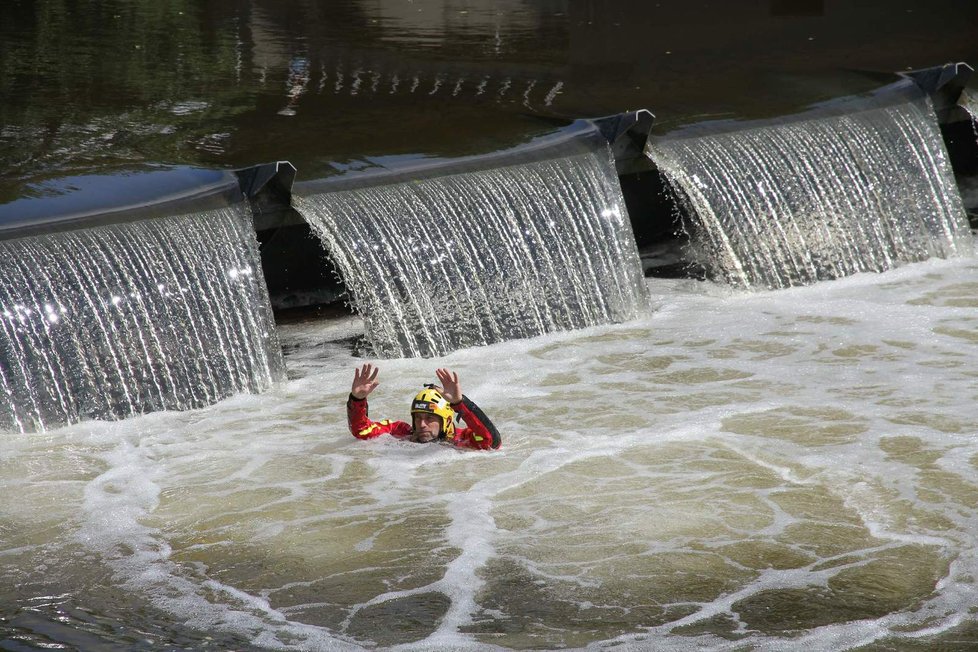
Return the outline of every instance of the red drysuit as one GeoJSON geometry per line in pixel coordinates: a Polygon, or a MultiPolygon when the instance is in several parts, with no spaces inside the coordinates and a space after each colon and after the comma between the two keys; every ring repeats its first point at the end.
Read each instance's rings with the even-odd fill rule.
{"type": "MultiPolygon", "coordinates": [[[[461,403],[450,405],[466,424],[465,428],[456,427],[454,436],[449,439],[440,439],[434,441],[446,441],[458,447],[484,450],[500,448],[501,438],[496,428],[480,409],[469,399],[463,395],[461,403]]],[[[349,428],[354,437],[361,439],[371,439],[384,434],[389,434],[399,439],[407,439],[411,437],[413,428],[411,424],[403,421],[384,420],[375,422],[368,419],[368,405],[366,399],[357,399],[350,394],[347,403],[347,412],[349,428]]]]}

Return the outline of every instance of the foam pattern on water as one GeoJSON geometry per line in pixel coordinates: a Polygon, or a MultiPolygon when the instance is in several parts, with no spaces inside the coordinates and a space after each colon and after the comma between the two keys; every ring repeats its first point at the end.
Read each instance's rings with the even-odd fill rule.
{"type": "Polygon", "coordinates": [[[158,410],[193,409],[212,403],[239,391],[263,391],[285,374],[247,206],[0,242],[0,402],[0,428],[20,431],[41,430],[86,418],[115,419],[158,410]]]}
{"type": "Polygon", "coordinates": [[[592,152],[485,170],[294,198],[297,209],[322,239],[367,325],[367,335],[376,354],[383,357],[440,356],[457,349],[631,319],[646,310],[647,295],[627,213],[606,144],[592,152]]]}
{"type": "Polygon", "coordinates": [[[4,452],[0,520],[5,532],[0,569],[19,586],[16,600],[48,590],[39,563],[58,569],[60,593],[98,613],[127,613],[117,606],[137,602],[173,640],[187,640],[187,626],[239,647],[315,650],[402,646],[406,649],[546,649],[618,646],[630,650],[840,650],[867,645],[922,650],[968,640],[978,629],[978,420],[975,416],[978,263],[955,258],[812,286],[752,295],[694,281],[649,282],[656,313],[632,322],[469,349],[435,360],[383,360],[379,387],[370,398],[373,418],[406,416],[411,394],[442,364],[458,369],[465,389],[504,433],[503,450],[484,454],[382,439],[360,442],[347,433],[343,406],[356,360],[343,345],[306,348],[318,333],[341,340],[359,324],[289,327],[282,338],[300,344],[301,376],[262,395],[241,395],[197,412],[156,414],[111,424],[81,424],[37,437],[14,438],[4,452]]]}
{"type": "Polygon", "coordinates": [[[649,142],[648,153],[688,209],[690,238],[689,259],[707,270],[714,279],[747,288],[781,288],[868,271],[883,271],[908,262],[973,253],[968,221],[929,98],[894,106],[860,111],[833,117],[802,120],[707,136],[649,142]]]}

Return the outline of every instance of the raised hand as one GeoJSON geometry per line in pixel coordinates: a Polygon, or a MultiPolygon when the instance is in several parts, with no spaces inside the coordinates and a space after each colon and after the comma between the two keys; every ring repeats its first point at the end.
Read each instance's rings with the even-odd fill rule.
{"type": "Polygon", "coordinates": [[[351,390],[353,397],[357,399],[365,399],[379,384],[377,377],[379,373],[379,368],[374,366],[370,363],[364,363],[361,368],[356,369],[351,390]]]}
{"type": "Polygon", "coordinates": [[[442,394],[451,404],[459,403],[462,399],[462,392],[459,381],[458,374],[447,369],[440,368],[436,370],[436,374],[442,386],[442,394]]]}

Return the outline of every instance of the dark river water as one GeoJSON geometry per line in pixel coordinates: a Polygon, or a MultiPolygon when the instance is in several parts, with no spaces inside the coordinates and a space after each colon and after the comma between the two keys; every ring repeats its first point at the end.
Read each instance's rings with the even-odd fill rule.
{"type": "Polygon", "coordinates": [[[279,2],[234,0],[194,2],[10,0],[0,23],[0,201],[32,193],[32,181],[143,163],[185,164],[216,168],[243,167],[273,160],[291,160],[303,180],[402,157],[443,156],[489,152],[513,145],[570,120],[645,108],[656,114],[659,133],[680,124],[719,118],[782,115],[821,101],[874,88],[894,80],[894,72],[978,58],[978,16],[969,0],[834,1],[830,0],[683,1],[507,0],[496,1],[348,0],[279,2]]]}
{"type": "MultiPolygon", "coordinates": [[[[357,357],[349,344],[365,331],[358,316],[278,323],[289,375],[262,394],[240,394],[204,408],[0,436],[0,650],[429,649],[895,650],[976,650],[978,471],[975,371],[978,366],[978,266],[970,254],[778,291],[740,292],[720,283],[644,278],[650,310],[629,322],[462,349],[436,359],[383,360],[385,383],[370,400],[379,416],[402,417],[412,382],[450,365],[505,435],[503,452],[466,455],[441,447],[356,441],[348,435],[343,404],[357,357]]],[[[105,0],[5,0],[0,11],[0,203],[72,192],[74,179],[163,165],[227,170],[288,159],[302,181],[405,161],[496,153],[581,119],[645,108],[655,113],[657,136],[696,122],[776,117],[892,83],[898,72],[960,61],[978,64],[978,8],[974,0],[293,0],[105,0]]]]}

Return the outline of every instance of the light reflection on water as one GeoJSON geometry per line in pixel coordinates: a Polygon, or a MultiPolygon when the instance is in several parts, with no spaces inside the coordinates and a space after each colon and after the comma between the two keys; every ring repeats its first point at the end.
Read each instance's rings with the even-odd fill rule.
{"type": "Polygon", "coordinates": [[[387,154],[453,156],[494,151],[544,133],[553,119],[574,119],[648,108],[666,128],[707,118],[787,115],[814,103],[879,87],[878,72],[927,67],[967,58],[973,51],[974,18],[955,0],[931,1],[924,11],[898,11],[882,0],[821,5],[817,11],[792,14],[791,2],[758,3],[749,8],[718,2],[705,7],[677,0],[649,3],[599,3],[589,0],[434,2],[395,3],[360,0],[284,4],[258,0],[232,0],[208,6],[182,0],[161,7],[145,2],[111,2],[72,7],[56,0],[13,5],[0,26],[0,93],[4,98],[0,153],[8,178],[0,187],[0,198],[9,202],[23,193],[18,182],[99,169],[107,165],[164,162],[225,168],[250,166],[266,160],[291,160],[306,179],[324,176],[333,162],[387,154]]]}
{"type": "Polygon", "coordinates": [[[201,411],[152,415],[113,424],[88,423],[41,435],[7,437],[4,452],[0,568],[6,581],[2,627],[56,639],[66,631],[117,643],[146,638],[213,646],[321,649],[348,639],[385,645],[422,641],[432,648],[463,648],[481,644],[549,649],[617,640],[632,649],[740,649],[832,649],[894,645],[904,650],[965,641],[975,630],[975,527],[978,505],[978,446],[975,442],[975,315],[968,298],[978,276],[974,260],[956,258],[778,292],[750,295],[691,281],[650,281],[656,312],[627,324],[464,350],[436,360],[383,360],[380,386],[370,404],[374,417],[403,417],[410,393],[442,363],[459,369],[466,392],[490,414],[505,436],[503,451],[483,455],[389,441],[357,442],[346,431],[342,406],[355,363],[348,346],[362,326],[355,320],[285,326],[282,339],[296,347],[288,360],[295,379],[262,396],[239,396],[201,411]],[[67,626],[55,629],[56,608],[66,610],[67,626]],[[31,602],[41,595],[62,596],[45,607],[31,602]]]}

